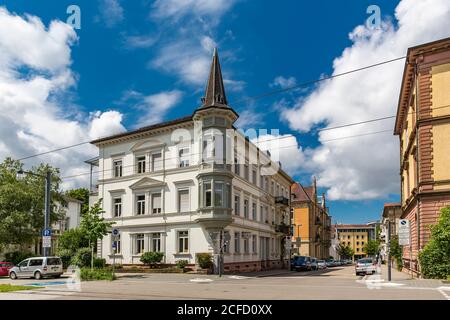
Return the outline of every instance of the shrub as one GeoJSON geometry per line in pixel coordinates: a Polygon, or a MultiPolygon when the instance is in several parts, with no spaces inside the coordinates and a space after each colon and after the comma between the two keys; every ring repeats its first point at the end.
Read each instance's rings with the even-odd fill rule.
{"type": "Polygon", "coordinates": [[[28,258],[35,256],[33,253],[25,251],[12,251],[14,252],[9,252],[5,254],[5,260],[14,264],[15,265],[28,258]]]}
{"type": "Polygon", "coordinates": [[[71,251],[73,255],[80,248],[88,247],[89,245],[89,241],[86,237],[84,233],[78,228],[74,228],[76,229],[71,229],[64,232],[61,235],[58,239],[58,251],[66,249],[71,251]]]}
{"type": "Polygon", "coordinates": [[[107,280],[111,281],[116,279],[116,278],[111,269],[108,268],[98,269],[82,268],[80,272],[80,274],[81,280],[85,281],[100,280],[107,280]]]}
{"type": "Polygon", "coordinates": [[[94,258],[93,263],[94,268],[98,269],[102,269],[105,268],[106,264],[106,260],[102,258],[94,258]]]}
{"type": "Polygon", "coordinates": [[[71,261],[71,264],[75,265],[81,268],[85,267],[90,266],[91,260],[91,249],[89,248],[81,248],[76,251],[76,252],[71,261]]]}
{"type": "Polygon", "coordinates": [[[156,264],[161,262],[164,256],[164,253],[160,252],[146,252],[141,256],[140,261],[143,263],[147,265],[152,266],[156,264]]]}
{"type": "Polygon", "coordinates": [[[189,261],[187,260],[179,260],[176,262],[176,266],[181,269],[184,269],[189,263],[189,261]]]}
{"type": "Polygon", "coordinates": [[[73,258],[74,254],[71,250],[67,249],[58,249],[56,254],[60,257],[63,263],[63,267],[66,268],[70,265],[73,258]]]}
{"type": "Polygon", "coordinates": [[[212,256],[210,253],[198,253],[197,256],[197,261],[201,269],[210,269],[212,266],[213,265],[212,256]]]}
{"type": "Polygon", "coordinates": [[[419,254],[419,259],[422,273],[425,278],[432,278],[443,279],[447,278],[450,273],[450,206],[441,209],[441,213],[439,219],[438,224],[430,227],[431,231],[431,236],[430,240],[424,248],[419,254]]]}

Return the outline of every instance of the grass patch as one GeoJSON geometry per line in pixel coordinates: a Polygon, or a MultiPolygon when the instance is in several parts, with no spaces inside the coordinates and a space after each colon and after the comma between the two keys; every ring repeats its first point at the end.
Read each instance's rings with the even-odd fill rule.
{"type": "Polygon", "coordinates": [[[12,292],[16,291],[29,290],[36,289],[36,287],[32,286],[10,285],[12,284],[0,284],[0,292],[12,292]]]}
{"type": "Polygon", "coordinates": [[[82,268],[80,272],[81,281],[105,280],[111,281],[116,279],[116,278],[111,269],[107,268],[102,269],[98,269],[82,268]]]}

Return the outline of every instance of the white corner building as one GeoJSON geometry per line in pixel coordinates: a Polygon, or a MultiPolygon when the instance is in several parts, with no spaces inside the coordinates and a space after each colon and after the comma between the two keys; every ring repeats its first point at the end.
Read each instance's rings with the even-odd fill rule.
{"type": "Polygon", "coordinates": [[[282,169],[277,161],[271,161],[269,152],[261,150],[233,126],[239,115],[227,103],[217,50],[215,50],[205,94],[201,105],[189,116],[92,141],[98,148],[99,156],[88,161],[92,173],[97,173],[96,182],[91,178],[91,191],[90,205],[101,198],[105,219],[114,222],[114,227],[120,231],[120,236],[116,239],[110,234],[99,242],[97,255],[112,263],[113,257],[116,263],[127,265],[141,264],[140,257],[144,252],[153,251],[164,252],[164,264],[174,264],[179,260],[188,260],[191,265],[196,264],[196,254],[209,252],[214,256],[215,273],[222,264],[222,271],[255,271],[280,267],[287,262],[288,254],[284,243],[290,231],[290,187],[293,181],[282,169]]]}

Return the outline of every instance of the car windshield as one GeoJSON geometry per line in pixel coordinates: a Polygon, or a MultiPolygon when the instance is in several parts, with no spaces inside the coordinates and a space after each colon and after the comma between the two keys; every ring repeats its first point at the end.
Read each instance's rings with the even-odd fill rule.
{"type": "Polygon", "coordinates": [[[61,259],[59,258],[48,258],[47,261],[47,265],[58,265],[62,264],[61,259]]]}
{"type": "Polygon", "coordinates": [[[326,261],[322,260],[318,260],[317,262],[320,263],[324,263],[326,261]]]}
{"type": "Polygon", "coordinates": [[[306,260],[306,257],[304,256],[296,256],[295,259],[297,261],[302,261],[306,260]]]}
{"type": "Polygon", "coordinates": [[[364,264],[370,264],[372,263],[372,259],[361,259],[357,261],[359,262],[357,263],[364,264]]]}

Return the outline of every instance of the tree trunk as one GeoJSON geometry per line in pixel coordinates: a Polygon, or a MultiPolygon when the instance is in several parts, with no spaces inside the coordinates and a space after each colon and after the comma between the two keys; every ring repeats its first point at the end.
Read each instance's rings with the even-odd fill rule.
{"type": "Polygon", "coordinates": [[[92,243],[91,245],[91,270],[93,270],[94,252],[94,247],[92,243]]]}

